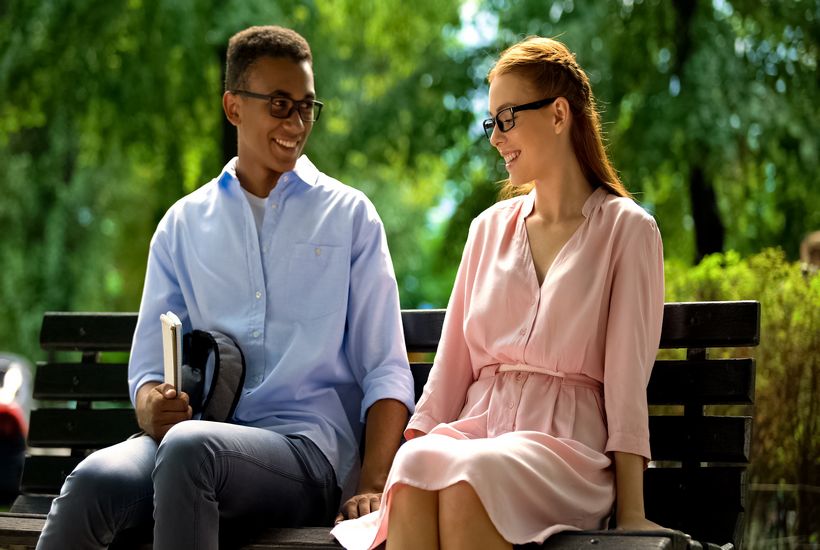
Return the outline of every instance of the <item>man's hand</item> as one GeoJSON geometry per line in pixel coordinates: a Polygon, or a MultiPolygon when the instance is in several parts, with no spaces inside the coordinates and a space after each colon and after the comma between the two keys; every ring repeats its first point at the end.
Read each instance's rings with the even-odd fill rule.
{"type": "Polygon", "coordinates": [[[177,392],[172,385],[164,383],[149,382],[140,387],[137,393],[137,400],[136,413],[139,426],[149,435],[159,443],[170,428],[178,423],[192,418],[192,410],[189,404],[189,396],[184,392],[177,392]]]}
{"type": "Polygon", "coordinates": [[[375,511],[379,510],[382,496],[382,492],[367,492],[354,496],[344,503],[335,521],[336,525],[346,519],[354,519],[375,511]]]}

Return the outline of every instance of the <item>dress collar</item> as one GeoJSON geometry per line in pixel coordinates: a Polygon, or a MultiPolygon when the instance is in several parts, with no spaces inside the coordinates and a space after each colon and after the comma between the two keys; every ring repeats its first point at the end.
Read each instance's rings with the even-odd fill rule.
{"type": "MultiPolygon", "coordinates": [[[[603,186],[599,186],[591,193],[585,201],[582,207],[582,214],[587,219],[604,201],[609,194],[603,186]]],[[[521,208],[521,219],[525,218],[530,215],[534,208],[535,189],[532,189],[528,194],[524,196],[523,202],[521,208]]]]}

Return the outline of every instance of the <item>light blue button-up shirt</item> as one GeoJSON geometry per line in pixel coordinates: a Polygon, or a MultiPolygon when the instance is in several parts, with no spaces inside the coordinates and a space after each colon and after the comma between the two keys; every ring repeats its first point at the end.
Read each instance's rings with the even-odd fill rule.
{"type": "Polygon", "coordinates": [[[327,456],[342,488],[358,476],[358,441],[366,411],[377,400],[391,398],[403,402],[412,413],[414,403],[413,382],[404,345],[396,283],[383,226],[371,202],[363,194],[322,173],[303,155],[293,171],[283,174],[267,199],[260,233],[235,173],[236,158],[227,164],[219,177],[175,203],[161,220],[151,241],[146,278],[129,366],[129,387],[132,402],[143,383],[164,379],[160,315],[170,310],[180,316],[185,333],[193,329],[217,330],[235,338],[246,359],[246,383],[235,413],[235,423],[309,437],[327,456]]]}

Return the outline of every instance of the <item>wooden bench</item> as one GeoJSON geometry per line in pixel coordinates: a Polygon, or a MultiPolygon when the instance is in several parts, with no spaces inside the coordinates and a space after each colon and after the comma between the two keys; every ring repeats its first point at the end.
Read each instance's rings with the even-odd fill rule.
{"type": "MultiPolygon", "coordinates": [[[[708,359],[707,348],[745,347],[758,345],[760,308],[758,301],[730,302],[666,303],[660,348],[685,348],[685,359],[656,361],[649,387],[651,445],[654,462],[645,474],[645,498],[648,517],[662,525],[690,534],[691,540],[679,532],[639,533],[608,531],[563,533],[548,540],[542,548],[699,548],[699,541],[730,543],[723,548],[741,545],[744,523],[745,494],[752,419],[746,416],[717,416],[704,409],[710,405],[753,403],[755,366],[752,358],[708,359]]],[[[27,548],[35,545],[51,501],[74,466],[95,449],[114,444],[138,430],[127,392],[127,357],[136,321],[136,313],[45,313],[41,333],[41,345],[50,358],[37,366],[33,395],[41,404],[31,415],[27,455],[18,496],[9,513],[0,515],[0,548],[27,548]]],[[[325,527],[294,529],[269,529],[238,545],[250,548],[338,548],[325,527]]],[[[404,310],[402,314],[408,352],[434,352],[439,340],[444,310],[404,310]]],[[[429,374],[431,363],[412,364],[417,399],[429,374]]],[[[150,548],[150,533],[134,537],[119,537],[133,547],[150,548]]]]}

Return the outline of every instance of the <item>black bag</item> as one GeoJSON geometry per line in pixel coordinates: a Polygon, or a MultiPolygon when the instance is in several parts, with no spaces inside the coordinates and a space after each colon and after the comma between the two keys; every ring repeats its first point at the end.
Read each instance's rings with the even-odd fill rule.
{"type": "Polygon", "coordinates": [[[241,350],[235,341],[229,336],[217,331],[194,330],[183,337],[183,357],[188,359],[183,361],[182,374],[182,390],[188,394],[194,415],[201,413],[200,419],[221,422],[231,421],[242,393],[245,379],[245,360],[241,350]],[[205,386],[210,374],[209,388],[205,386]]]}

